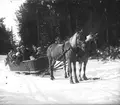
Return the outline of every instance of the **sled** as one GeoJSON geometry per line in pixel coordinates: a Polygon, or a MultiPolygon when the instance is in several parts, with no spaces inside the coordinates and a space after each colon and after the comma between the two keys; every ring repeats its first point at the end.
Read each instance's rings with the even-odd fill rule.
{"type": "Polygon", "coordinates": [[[31,60],[26,60],[19,63],[21,64],[14,64],[10,63],[8,64],[11,71],[27,72],[31,73],[36,72],[44,72],[48,67],[48,59],[45,55],[44,57],[41,57],[37,59],[31,60]]]}

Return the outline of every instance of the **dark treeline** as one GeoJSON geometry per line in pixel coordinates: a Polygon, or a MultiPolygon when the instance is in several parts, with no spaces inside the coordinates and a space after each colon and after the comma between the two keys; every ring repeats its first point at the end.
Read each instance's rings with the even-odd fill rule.
{"type": "Polygon", "coordinates": [[[6,18],[0,18],[0,54],[6,54],[9,52],[7,51],[11,51],[9,50],[13,48],[12,44],[13,42],[13,36],[12,38],[13,35],[11,30],[7,30],[4,24],[4,19],[6,18]]]}
{"type": "Polygon", "coordinates": [[[98,36],[97,43],[98,47],[100,47],[106,45],[114,46],[119,45],[120,35],[120,0],[27,0],[24,4],[20,6],[20,8],[16,13],[17,18],[19,23],[19,34],[22,40],[24,45],[30,46],[34,44],[35,46],[45,45],[49,43],[54,42],[56,37],[58,36],[63,40],[72,35],[73,35],[77,28],[78,29],[83,29],[85,37],[90,32],[94,32],[92,33],[98,32],[98,36]]]}

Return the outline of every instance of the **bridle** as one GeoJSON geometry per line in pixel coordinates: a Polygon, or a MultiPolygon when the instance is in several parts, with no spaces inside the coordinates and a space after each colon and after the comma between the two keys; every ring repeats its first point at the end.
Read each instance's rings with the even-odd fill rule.
{"type": "Polygon", "coordinates": [[[83,31],[81,31],[77,34],[79,34],[79,38],[80,39],[76,38],[76,48],[80,48],[80,49],[84,50],[85,43],[85,39],[83,35],[82,34],[83,31]]]}

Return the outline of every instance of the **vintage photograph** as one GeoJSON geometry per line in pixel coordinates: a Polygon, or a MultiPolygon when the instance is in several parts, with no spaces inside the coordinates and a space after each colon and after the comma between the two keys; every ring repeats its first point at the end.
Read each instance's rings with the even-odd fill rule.
{"type": "Polygon", "coordinates": [[[0,0],[0,105],[23,105],[56,104],[81,104],[79,105],[88,104],[120,104],[120,0],[0,0]]]}

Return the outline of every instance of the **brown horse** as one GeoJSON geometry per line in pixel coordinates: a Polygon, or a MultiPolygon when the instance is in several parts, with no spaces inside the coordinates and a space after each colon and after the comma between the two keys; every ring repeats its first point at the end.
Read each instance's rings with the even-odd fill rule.
{"type": "Polygon", "coordinates": [[[76,55],[76,48],[79,47],[83,49],[84,49],[84,43],[83,43],[85,39],[83,35],[82,34],[83,31],[82,30],[77,32],[72,36],[72,37],[63,44],[59,44],[55,43],[49,46],[47,50],[47,55],[49,62],[49,67],[51,80],[55,79],[54,78],[53,71],[54,65],[56,61],[57,60],[61,60],[59,61],[63,60],[64,64],[65,76],[66,79],[67,77],[66,64],[66,60],[68,63],[68,68],[70,76],[70,83],[74,83],[72,77],[72,70],[71,65],[73,62],[74,71],[73,69],[74,73],[75,81],[77,84],[78,80],[76,74],[76,58],[77,60],[76,55]]]}
{"type": "Polygon", "coordinates": [[[90,50],[92,49],[91,46],[91,42],[94,42],[96,45],[96,37],[98,33],[94,34],[90,33],[87,37],[84,43],[85,43],[85,49],[83,50],[79,48],[77,54],[78,58],[77,56],[78,59],[77,59],[79,63],[80,67],[79,74],[80,81],[83,80],[87,80],[86,73],[86,67],[88,60],[88,59],[90,56],[90,50]],[[83,62],[83,77],[81,77],[82,64],[83,62]]]}

